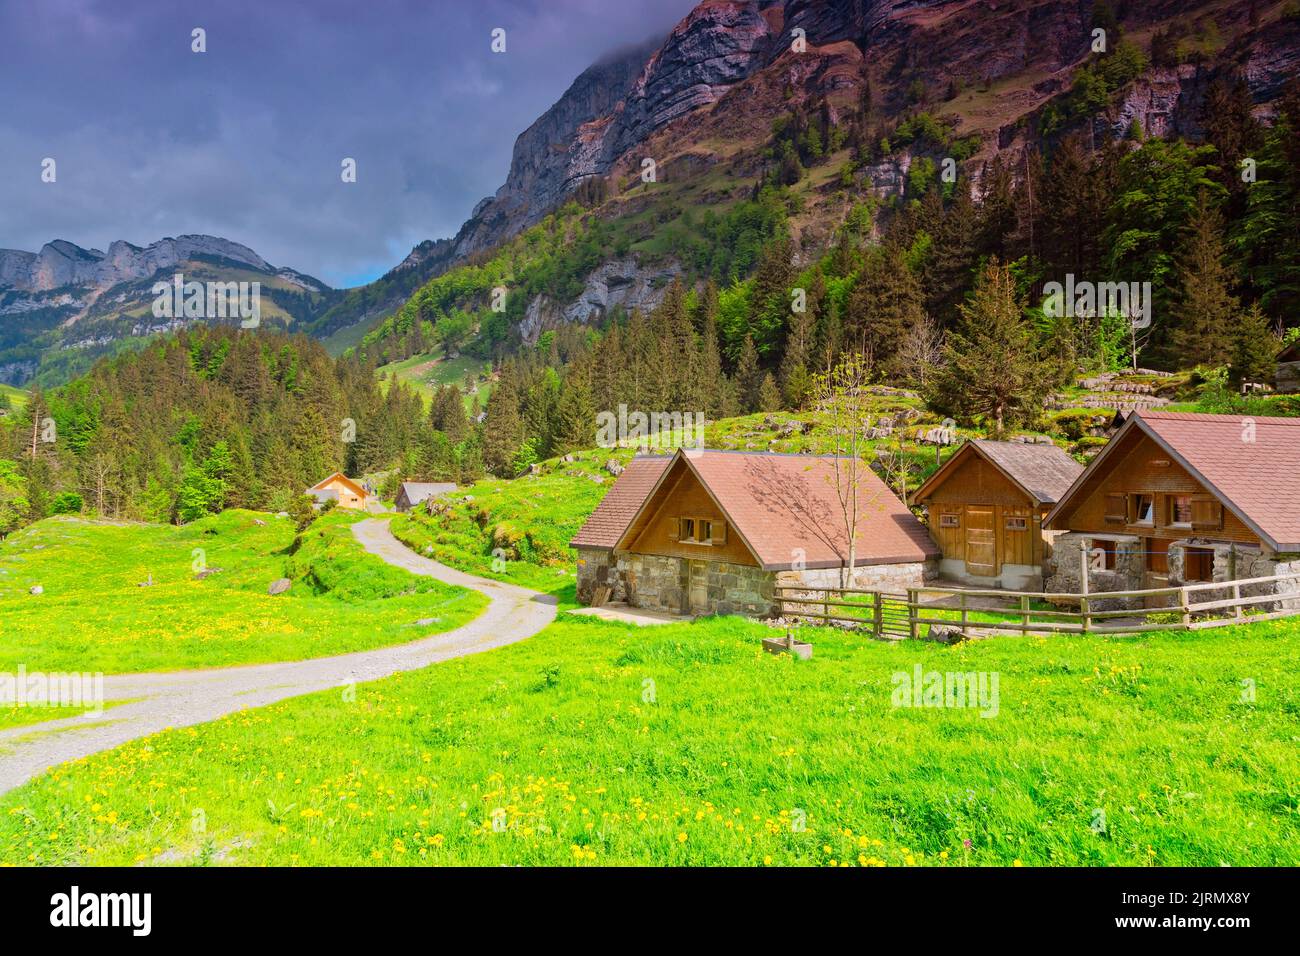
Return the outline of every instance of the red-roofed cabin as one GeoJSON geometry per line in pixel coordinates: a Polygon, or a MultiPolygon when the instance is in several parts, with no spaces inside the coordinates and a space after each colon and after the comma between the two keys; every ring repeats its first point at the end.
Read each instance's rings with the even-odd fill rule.
{"type": "MultiPolygon", "coordinates": [[[[775,587],[839,587],[841,568],[848,567],[848,539],[836,491],[834,458],[730,451],[692,450],[665,457],[635,457],[571,543],[578,553],[578,598],[589,605],[621,600],[632,606],[692,614],[740,614],[766,616],[778,613],[775,587]]],[[[864,463],[859,467],[853,587],[895,590],[918,585],[936,575],[939,551],[923,526],[864,463]]]]}
{"type": "MultiPolygon", "coordinates": [[[[1067,491],[1045,521],[1045,526],[1064,532],[1055,540],[1046,589],[1053,592],[1078,592],[1084,555],[1088,556],[1091,591],[1120,591],[1256,578],[1300,571],[1300,419],[1139,411],[1133,414],[1067,491]]],[[[1269,585],[1245,589],[1249,595],[1268,593],[1269,585]]]]}

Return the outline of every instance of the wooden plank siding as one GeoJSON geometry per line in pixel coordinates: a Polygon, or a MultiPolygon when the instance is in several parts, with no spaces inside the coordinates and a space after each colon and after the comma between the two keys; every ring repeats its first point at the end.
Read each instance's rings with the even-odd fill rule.
{"type": "Polygon", "coordinates": [[[995,576],[1005,564],[1040,566],[1043,557],[1042,520],[1048,509],[1038,505],[988,461],[972,454],[967,460],[956,467],[924,501],[929,515],[931,532],[946,558],[966,562],[977,555],[968,555],[967,542],[971,528],[991,525],[994,537],[994,552],[997,563],[989,576],[995,576]],[[1009,518],[1026,518],[1026,530],[1012,530],[1007,527],[1009,518]],[[956,516],[957,527],[945,527],[943,515],[956,516]],[[991,510],[991,517],[983,514],[991,510]]]}
{"type": "Polygon", "coordinates": [[[757,566],[757,562],[735,529],[728,525],[724,543],[711,544],[676,541],[677,520],[682,517],[707,520],[719,525],[725,524],[725,519],[709,493],[690,470],[678,465],[653,497],[645,513],[635,527],[629,550],[636,553],[751,566],[757,566]]]}
{"type": "Polygon", "coordinates": [[[1260,538],[1219,502],[1218,517],[1210,522],[1195,525],[1171,523],[1171,498],[1182,495],[1190,496],[1194,502],[1211,502],[1219,500],[1144,433],[1134,429],[1125,439],[1126,448],[1115,449],[1120,458],[1113,458],[1104,472],[1079,491],[1083,492],[1067,521],[1070,531],[1133,535],[1163,541],[1197,537],[1255,545],[1260,545],[1260,538]],[[1138,523],[1127,498],[1133,495],[1154,495],[1153,523],[1138,523]],[[1117,512],[1119,500],[1116,496],[1127,497],[1122,520],[1107,518],[1108,512],[1117,512]]]}

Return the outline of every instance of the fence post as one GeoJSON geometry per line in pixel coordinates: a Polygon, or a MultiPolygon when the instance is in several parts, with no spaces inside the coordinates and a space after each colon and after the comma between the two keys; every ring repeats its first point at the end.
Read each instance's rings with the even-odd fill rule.
{"type": "Polygon", "coordinates": [[[1182,624],[1184,628],[1189,628],[1191,623],[1190,606],[1190,597],[1188,589],[1185,586],[1179,589],[1179,596],[1181,608],[1182,624]]]}
{"type": "Polygon", "coordinates": [[[1239,582],[1234,582],[1233,587],[1233,599],[1237,602],[1234,606],[1234,617],[1240,620],[1243,616],[1243,608],[1240,602],[1242,597],[1241,590],[1241,586],[1239,582]]]}
{"type": "Polygon", "coordinates": [[[918,636],[918,625],[916,619],[919,615],[919,603],[917,599],[918,592],[914,589],[907,589],[907,610],[909,630],[909,637],[915,640],[918,636]]]}
{"type": "Polygon", "coordinates": [[[967,599],[967,595],[963,592],[960,597],[961,616],[960,629],[964,638],[967,633],[968,618],[967,599]]]}
{"type": "Polygon", "coordinates": [[[1030,597],[1026,594],[1021,596],[1020,600],[1022,616],[1022,622],[1024,629],[1024,633],[1028,634],[1030,621],[1030,597]]]}
{"type": "Polygon", "coordinates": [[[1081,630],[1085,634],[1090,630],[1090,601],[1088,596],[1090,592],[1089,571],[1090,556],[1087,539],[1080,539],[1079,543],[1081,563],[1081,576],[1080,580],[1081,594],[1080,602],[1081,620],[1081,630]]]}
{"type": "Polygon", "coordinates": [[[824,608],[824,626],[831,627],[829,596],[831,592],[828,590],[823,592],[824,608]]]}
{"type": "Polygon", "coordinates": [[[883,594],[879,591],[873,592],[874,599],[873,616],[873,633],[876,638],[883,638],[883,594]]]}

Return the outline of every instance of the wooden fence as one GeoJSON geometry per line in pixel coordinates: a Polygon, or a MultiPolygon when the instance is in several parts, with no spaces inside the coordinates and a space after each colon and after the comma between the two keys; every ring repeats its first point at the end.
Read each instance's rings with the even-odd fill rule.
{"type": "Polygon", "coordinates": [[[1300,572],[1222,582],[1202,582],[1155,589],[1074,593],[1051,593],[940,587],[911,588],[899,593],[854,588],[777,586],[775,597],[783,616],[823,623],[854,626],[872,631],[874,637],[894,639],[923,637],[922,628],[938,627],[958,630],[965,638],[973,633],[1014,632],[1029,634],[1126,634],[1160,630],[1193,630],[1300,615],[1300,572]],[[1114,609],[1098,609],[1098,605],[1117,601],[1136,606],[1114,609]],[[1268,589],[1266,593],[1242,594],[1249,589],[1268,589]]]}

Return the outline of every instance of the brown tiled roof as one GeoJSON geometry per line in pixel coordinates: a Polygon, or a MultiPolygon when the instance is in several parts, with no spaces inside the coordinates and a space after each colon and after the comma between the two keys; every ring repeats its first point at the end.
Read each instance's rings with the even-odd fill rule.
{"type": "Polygon", "coordinates": [[[570,543],[574,547],[612,549],[619,539],[671,460],[670,456],[637,456],[631,460],[614,484],[570,543]]]}
{"type": "MultiPolygon", "coordinates": [[[[847,557],[847,541],[834,479],[834,458],[751,452],[705,450],[676,453],[674,467],[692,469],[762,567],[768,570],[788,569],[800,559],[807,568],[839,567],[847,557]]],[[[916,562],[939,556],[939,550],[921,524],[864,462],[859,471],[856,565],[916,562]]],[[[618,508],[624,529],[619,538],[627,537],[636,514],[629,514],[623,521],[621,501],[618,508]]],[[[645,489],[641,504],[651,497],[653,486],[645,489]]]]}
{"type": "Polygon", "coordinates": [[[1151,437],[1276,551],[1300,551],[1300,419],[1141,411],[1133,414],[1118,434],[1088,468],[1049,518],[1049,522],[1069,504],[1069,499],[1107,459],[1107,453],[1129,429],[1139,428],[1151,437]]]}
{"type": "Polygon", "coordinates": [[[1055,504],[1083,471],[1083,466],[1054,444],[992,441],[976,439],[972,443],[997,467],[1041,504],[1055,504]]]}
{"type": "Polygon", "coordinates": [[[1300,550],[1300,419],[1143,412],[1138,415],[1147,431],[1154,435],[1248,524],[1256,528],[1271,546],[1279,550],[1300,550]]]}
{"type": "Polygon", "coordinates": [[[1055,504],[1084,470],[1082,466],[1056,445],[1019,442],[1003,442],[975,439],[967,442],[924,482],[912,497],[913,503],[924,502],[972,455],[979,455],[987,460],[1030,499],[1041,505],[1055,504]]]}
{"type": "MultiPolygon", "coordinates": [[[[717,451],[706,451],[686,458],[766,570],[790,569],[795,560],[795,549],[801,549],[806,567],[839,567],[847,557],[847,539],[835,481],[834,457],[717,451]]],[[[864,461],[859,466],[856,565],[918,562],[941,554],[925,528],[864,461]]]]}

